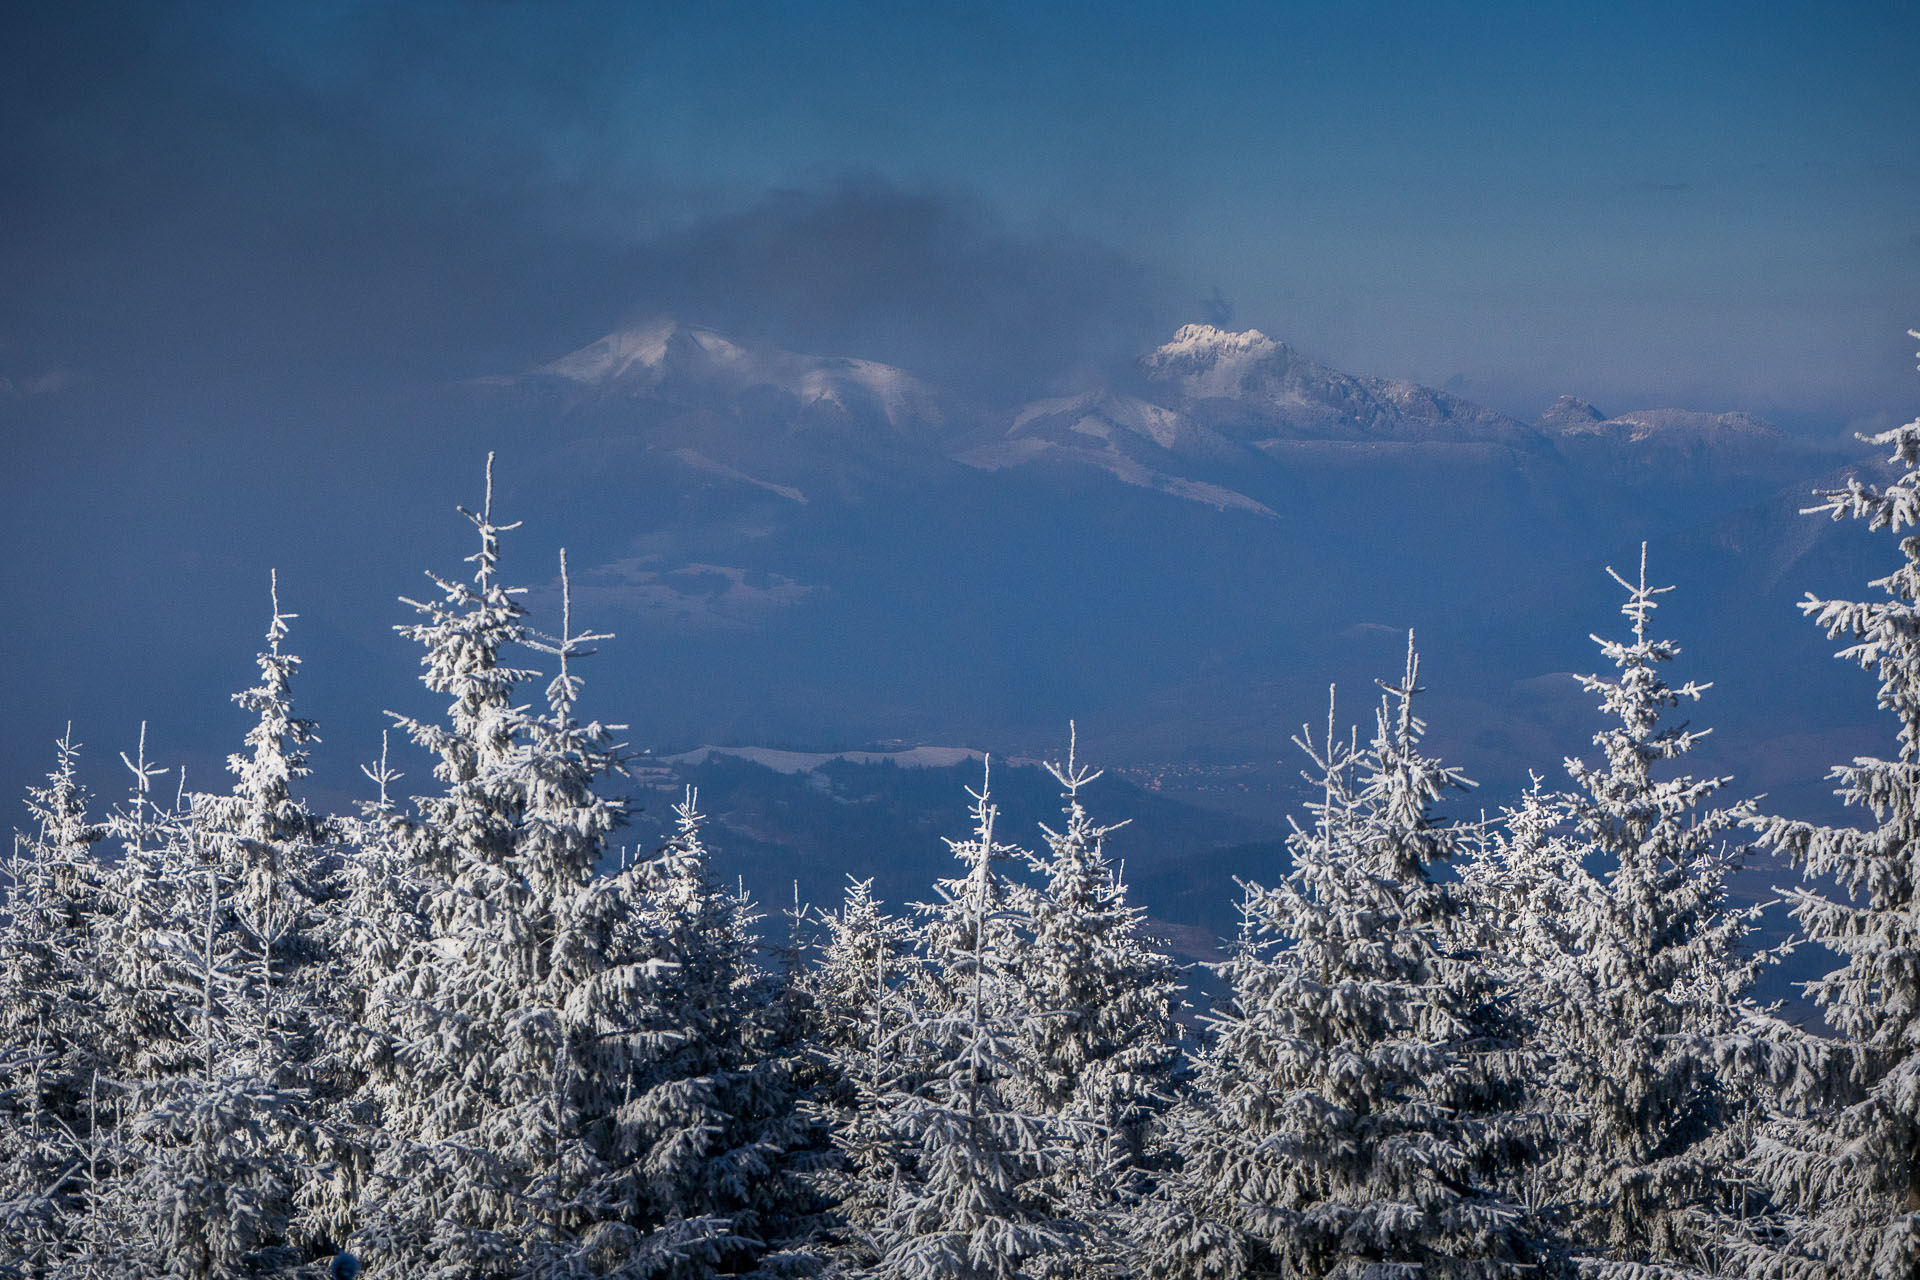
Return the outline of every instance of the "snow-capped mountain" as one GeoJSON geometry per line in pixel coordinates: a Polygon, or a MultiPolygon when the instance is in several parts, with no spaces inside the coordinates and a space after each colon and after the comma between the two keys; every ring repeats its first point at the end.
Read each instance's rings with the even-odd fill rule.
{"type": "Polygon", "coordinates": [[[1564,394],[1541,415],[1536,425],[1562,455],[1594,474],[1605,474],[1632,483],[1636,477],[1659,475],[1691,485],[1709,481],[1778,484],[1784,476],[1819,469],[1811,464],[1816,451],[1749,413],[1705,412],[1676,409],[1651,409],[1610,416],[1583,400],[1564,394]]]}
{"type": "Polygon", "coordinates": [[[707,328],[662,319],[625,328],[520,374],[479,380],[495,404],[521,420],[558,412],[590,425],[604,443],[681,470],[685,483],[807,503],[816,492],[916,492],[942,468],[1062,475],[1089,468],[1128,486],[1222,511],[1273,518],[1328,484],[1388,489],[1444,474],[1461,493],[1485,492],[1523,473],[1535,490],[1602,476],[1664,504],[1671,490],[1731,480],[1749,499],[1810,470],[1804,447],[1749,415],[1655,409],[1609,417],[1584,401],[1565,396],[1531,425],[1449,393],[1411,382],[1343,373],[1261,332],[1188,323],[1139,361],[1134,390],[1099,385],[1076,395],[1036,400],[1004,416],[962,411],[911,372],[873,360],[744,343],[707,328]]]}
{"type": "Polygon", "coordinates": [[[1512,445],[1528,443],[1528,428],[1513,419],[1450,394],[1409,382],[1346,374],[1311,360],[1255,329],[1237,333],[1202,324],[1188,324],[1140,362],[1151,383],[1166,389],[1170,401],[1195,421],[1237,439],[1263,446],[1289,439],[1380,441],[1492,441],[1512,445]]]}
{"type": "Polygon", "coordinates": [[[902,433],[938,426],[943,418],[932,390],[906,371],[879,362],[849,357],[806,355],[770,345],[746,346],[710,329],[659,319],[614,332],[519,376],[483,379],[488,388],[529,390],[557,394],[569,404],[615,405],[649,401],[692,408],[777,416],[799,412],[818,422],[825,413],[863,422],[880,422],[902,433]]]}
{"type": "MultiPolygon", "coordinates": [[[[1329,471],[1420,472],[1531,472],[1538,480],[1554,470],[1610,479],[1643,492],[1734,481],[1751,497],[1833,462],[1749,414],[1655,409],[1609,417],[1576,397],[1564,396],[1531,426],[1457,396],[1415,383],[1342,373],[1256,330],[1237,332],[1191,323],[1138,361],[1146,386],[1140,395],[1103,388],[1077,396],[1036,401],[1017,411],[1002,429],[970,440],[954,457],[988,470],[1041,465],[1095,467],[1126,483],[1215,507],[1271,514],[1288,504],[1303,480],[1329,471]]],[[[1468,490],[1485,485],[1466,477],[1468,490]]]]}
{"type": "Polygon", "coordinates": [[[1071,397],[1035,401],[1018,411],[1003,431],[956,454],[959,460],[986,470],[1039,464],[1095,466],[1126,483],[1219,508],[1271,515],[1299,482],[1287,472],[1325,462],[1325,446],[1364,446],[1371,452],[1416,447],[1474,446],[1478,449],[1551,451],[1541,434],[1504,415],[1414,383],[1348,375],[1316,362],[1256,330],[1235,333],[1205,324],[1188,324],[1138,362],[1147,382],[1145,396],[1102,389],[1071,397]]]}
{"type": "Polygon", "coordinates": [[[1749,414],[1738,412],[1715,413],[1672,409],[1645,410],[1609,417],[1587,402],[1565,394],[1542,414],[1537,424],[1541,431],[1561,439],[1596,438],[1618,445],[1635,446],[1651,444],[1668,447],[1763,448],[1784,445],[1788,438],[1779,429],[1749,414]]]}

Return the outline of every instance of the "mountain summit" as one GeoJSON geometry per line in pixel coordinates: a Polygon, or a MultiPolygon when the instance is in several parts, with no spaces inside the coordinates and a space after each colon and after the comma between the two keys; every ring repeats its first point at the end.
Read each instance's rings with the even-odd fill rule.
{"type": "Polygon", "coordinates": [[[1410,382],[1345,374],[1309,359],[1257,330],[1230,332],[1205,324],[1187,324],[1171,340],[1140,360],[1147,377],[1197,420],[1232,437],[1258,445],[1283,439],[1489,441],[1522,445],[1532,433],[1514,419],[1452,395],[1410,382]]]}

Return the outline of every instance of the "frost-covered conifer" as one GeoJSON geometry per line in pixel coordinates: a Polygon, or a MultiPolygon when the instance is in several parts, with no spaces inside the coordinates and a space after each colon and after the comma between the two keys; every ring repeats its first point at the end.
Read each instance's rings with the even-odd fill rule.
{"type": "Polygon", "coordinates": [[[614,1133],[624,1162],[611,1172],[636,1212],[640,1247],[658,1253],[657,1271],[694,1275],[747,1270],[807,1270],[812,1264],[803,1243],[793,1239],[813,1199],[803,1180],[813,1136],[797,1109],[789,1044],[782,1039],[775,976],[756,963],[752,908],[739,895],[718,885],[712,874],[694,792],[675,808],[677,831],[655,857],[634,863],[620,877],[620,911],[603,916],[601,927],[626,966],[585,1013],[616,1033],[600,1041],[608,1060],[601,1072],[620,1088],[614,1133]]]}
{"type": "Polygon", "coordinates": [[[101,1049],[115,1081],[151,1080],[189,1068],[196,1060],[192,1031],[175,1009],[187,996],[175,988],[160,958],[164,945],[155,940],[191,929],[193,881],[205,858],[186,798],[184,772],[177,776],[173,808],[164,808],[155,797],[155,784],[170,770],[147,760],[147,725],[142,722],[135,756],[119,755],[134,779],[128,800],[111,813],[106,826],[120,845],[119,858],[106,875],[104,904],[97,924],[95,977],[101,1049]]]}
{"type": "Polygon", "coordinates": [[[1722,1177],[1730,1124],[1747,1091],[1719,1065],[1735,1038],[1756,961],[1741,949],[1753,912],[1729,904],[1725,882],[1746,850],[1729,844],[1728,833],[1753,813],[1749,802],[1718,808],[1708,803],[1729,780],[1658,775],[1693,748],[1707,731],[1662,722],[1669,711],[1701,697],[1707,685],[1670,685],[1661,669],[1680,654],[1677,644],[1651,636],[1648,625],[1663,589],[1647,587],[1643,546],[1640,577],[1633,583],[1608,570],[1629,594],[1622,610],[1633,626],[1630,641],[1594,639],[1619,674],[1582,678],[1617,724],[1594,735],[1604,759],[1597,766],[1570,759],[1566,766],[1580,790],[1570,805],[1583,861],[1600,866],[1604,892],[1580,895],[1570,927],[1583,962],[1557,1028],[1585,1112],[1554,1173],[1584,1242],[1596,1251],[1586,1270],[1631,1276],[1642,1266],[1711,1269],[1718,1265],[1708,1219],[1722,1211],[1730,1192],[1722,1177]]]}
{"type": "Polygon", "coordinates": [[[844,1218],[856,1222],[872,1221],[889,1194],[897,1176],[898,1156],[881,1099],[893,1080],[890,1044],[911,1015],[910,994],[918,961],[909,923],[884,911],[868,880],[852,880],[839,911],[821,916],[825,929],[816,965],[801,978],[810,1001],[808,1025],[812,1055],[823,1064],[821,1093],[840,1160],[822,1179],[844,1218]]]}
{"type": "Polygon", "coordinates": [[[258,957],[259,1007],[267,1036],[304,1035],[299,1005],[317,1003],[311,989],[280,991],[288,981],[308,978],[318,944],[304,928],[328,889],[318,882],[322,870],[319,843],[326,835],[325,824],[292,796],[292,784],[309,773],[306,746],[318,740],[314,722],[294,716],[291,682],[302,660],[281,650],[294,614],[281,612],[275,573],[271,579],[272,614],[266,636],[268,648],[257,655],[260,683],[233,696],[234,702],[257,717],[245,737],[246,751],[229,755],[227,766],[236,779],[232,794],[194,797],[204,825],[219,847],[215,851],[236,881],[232,911],[258,957]]]}
{"type": "Polygon", "coordinates": [[[361,1020],[373,990],[400,966],[415,946],[422,945],[427,934],[425,898],[432,881],[414,856],[424,845],[419,821],[405,813],[389,790],[405,775],[389,763],[389,734],[383,730],[380,760],[361,765],[361,771],[376,788],[375,798],[360,803],[358,816],[339,822],[343,832],[339,877],[342,895],[338,917],[339,952],[344,959],[341,995],[342,1012],[351,1024],[361,1020]]]}
{"type": "Polygon", "coordinates": [[[872,893],[872,880],[851,880],[840,910],[821,917],[827,934],[819,946],[819,961],[805,979],[817,1013],[814,1038],[818,1048],[831,1053],[847,1047],[860,1054],[872,1053],[894,1027],[889,1020],[899,1013],[893,999],[913,967],[912,932],[907,922],[886,912],[872,893]]]}
{"type": "MultiPolygon", "coordinates": [[[[1154,1119],[1172,1101],[1178,1054],[1179,971],[1172,961],[1149,946],[1142,933],[1145,910],[1128,904],[1125,884],[1105,853],[1105,837],[1118,826],[1097,826],[1086,811],[1080,792],[1100,775],[1077,762],[1072,728],[1067,760],[1046,766],[1063,789],[1066,821],[1058,832],[1042,825],[1048,852],[1032,864],[1045,883],[1029,897],[1030,935],[1019,962],[1028,1015],[1018,1023],[1023,1080],[1039,1110],[1074,1123],[1094,1136],[1079,1143],[1063,1177],[1077,1217],[1102,1223],[1101,1239],[1119,1239],[1117,1218],[1136,1198],[1154,1139],[1154,1119]]],[[[1084,1242],[1081,1255],[1103,1252],[1084,1242]]]]}
{"type": "Polygon", "coordinates": [[[236,784],[230,795],[192,794],[164,831],[151,863],[171,892],[125,942],[138,980],[157,989],[169,1015],[192,1034],[191,1050],[124,1082],[116,1180],[148,1211],[129,1244],[149,1265],[199,1280],[257,1274],[301,1259],[296,1205],[317,1167],[313,1107],[325,1084],[318,1059],[323,1029],[332,1023],[323,943],[312,928],[327,896],[320,877],[325,826],[293,798],[291,784],[306,772],[304,745],[314,740],[313,725],[293,715],[290,680],[300,660],[281,650],[291,616],[280,609],[276,580],[259,684],[234,699],[258,718],[246,737],[248,750],[229,757],[236,784]]]}
{"type": "Polygon", "coordinates": [[[378,1044],[366,1090],[381,1113],[381,1148],[355,1222],[369,1265],[479,1275],[516,1274],[531,1257],[565,1248],[565,1236],[550,1180],[561,1154],[571,1067],[563,1007],[579,976],[567,917],[623,807],[594,793],[593,782],[617,767],[617,752],[600,723],[579,724],[572,713],[580,685],[567,664],[589,637],[572,635],[567,615],[561,640],[546,647],[562,655],[562,670],[550,686],[547,715],[533,718],[510,705],[511,690],[530,673],[500,666],[501,647],[527,638],[513,594],[495,582],[500,527],[491,522],[491,458],[486,503],[471,519],[482,536],[474,587],[440,581],[446,601],[421,608],[432,621],[404,631],[427,646],[425,681],[430,689],[454,695],[446,727],[403,721],[416,741],[437,751],[444,794],[423,799],[417,827],[375,826],[381,839],[414,832],[429,875],[423,896],[429,930],[375,986],[364,1017],[378,1044]]]}
{"type": "Polygon", "coordinates": [[[29,788],[28,807],[38,830],[17,835],[6,863],[0,922],[0,1256],[34,1266],[49,1266],[87,1188],[78,1170],[77,1146],[90,1125],[86,1104],[93,1077],[101,1067],[93,1025],[91,925],[100,907],[101,876],[91,848],[105,833],[87,817],[88,799],[76,776],[77,749],[70,731],[57,742],[57,761],[45,787],[29,788]]]}
{"type": "Polygon", "coordinates": [[[456,875],[463,860],[477,859],[499,865],[510,859],[522,804],[512,765],[521,719],[513,701],[516,687],[537,677],[538,672],[503,665],[502,650],[527,639],[523,608],[516,599],[525,589],[502,587],[497,578],[500,535],[520,526],[493,524],[493,456],[488,454],[484,498],[479,514],[459,508],[480,534],[480,549],[467,560],[476,566],[471,584],[428,574],[441,593],[436,601],[403,600],[426,618],[424,622],[396,627],[397,632],[423,646],[423,682],[430,691],[452,697],[443,726],[400,715],[392,716],[417,744],[438,756],[433,775],[444,784],[443,794],[420,799],[426,821],[415,830],[426,840],[421,857],[443,876],[456,875]]]}
{"type": "Polygon", "coordinates": [[[154,966],[180,994],[198,994],[197,1008],[185,1003],[177,1011],[191,1019],[198,1062],[186,1069],[128,1087],[122,1106],[127,1128],[115,1173],[122,1193],[146,1209],[130,1242],[147,1273],[176,1275],[188,1280],[234,1280],[294,1264],[300,1256],[287,1240],[303,1121],[299,1098],[287,1084],[290,1064],[266,1031],[266,1015],[252,951],[241,942],[230,898],[237,886],[210,863],[197,878],[204,886],[203,911],[194,937],[172,920],[146,937],[154,966]]]}
{"type": "Polygon", "coordinates": [[[375,988],[365,1019],[377,1036],[367,1095],[380,1110],[383,1144],[355,1222],[357,1250],[375,1274],[696,1276],[742,1269],[779,1239],[782,1172],[794,1110],[781,1066],[758,1042],[769,997],[744,905],[712,884],[690,801],[678,837],[661,855],[598,878],[593,874],[626,804],[598,794],[595,784],[622,767],[609,727],[577,717],[580,682],[572,666],[596,637],[572,632],[570,588],[562,559],[562,634],[548,641],[524,630],[511,592],[494,583],[498,545],[489,505],[473,519],[483,537],[475,588],[444,585],[450,603],[412,634],[429,644],[428,685],[456,695],[446,728],[408,728],[438,753],[445,794],[422,801],[418,840],[393,821],[383,830],[424,853],[426,935],[375,988]],[[524,673],[500,665],[502,645],[524,641],[560,659],[542,714],[529,715],[509,702],[524,673]]]}
{"type": "Polygon", "coordinates": [[[297,1100],[278,1079],[288,1064],[277,1040],[267,1033],[258,953],[233,908],[240,879],[222,858],[200,808],[184,802],[130,842],[113,886],[120,915],[106,937],[105,1011],[123,1010],[114,1023],[141,1038],[121,1043],[117,1070],[94,1083],[112,1088],[111,1186],[91,1188],[91,1198],[112,1207],[122,1230],[111,1240],[90,1232],[89,1257],[109,1255],[127,1262],[138,1273],[206,1280],[256,1274],[294,1260],[285,1240],[291,1193],[288,1167],[300,1125],[297,1100]]]}
{"type": "Polygon", "coordinates": [[[1543,1234],[1564,1239],[1569,1220],[1559,1149],[1578,1135],[1585,1107],[1576,1063],[1580,1048],[1568,1032],[1569,1003],[1582,999],[1589,983],[1578,925],[1598,912],[1606,887],[1582,863],[1572,824],[1572,798],[1545,790],[1544,780],[1535,774],[1531,787],[1493,823],[1482,823],[1481,837],[1459,868],[1469,894],[1469,929],[1503,1002],[1515,1044],[1512,1071],[1526,1083],[1526,1099],[1515,1118],[1515,1150],[1505,1185],[1508,1194],[1528,1211],[1530,1222],[1543,1234]]]}
{"type": "Polygon", "coordinates": [[[1335,739],[1331,714],[1326,740],[1297,739],[1316,767],[1312,826],[1294,828],[1294,870],[1276,890],[1249,890],[1250,941],[1223,967],[1233,998],[1198,1066],[1193,1098],[1177,1119],[1184,1164],[1149,1205],[1141,1223],[1147,1273],[1159,1277],[1427,1275],[1470,1277],[1537,1272],[1541,1262],[1518,1208],[1498,1193],[1515,1099],[1506,1071],[1507,1030],[1479,956],[1462,947],[1460,886],[1434,879],[1435,865],[1456,853],[1465,833],[1434,818],[1433,803],[1465,782],[1458,772],[1421,753],[1422,722],[1412,713],[1418,668],[1411,647],[1404,681],[1386,687],[1372,744],[1364,753],[1335,739]]]}
{"type": "MultiPolygon", "coordinates": [[[[1838,899],[1806,888],[1788,894],[1794,916],[1809,938],[1842,957],[1844,964],[1806,988],[1840,1038],[1837,1082],[1831,1072],[1814,1072],[1787,1091],[1788,1114],[1768,1130],[1748,1167],[1772,1195],[1780,1213],[1741,1256],[1749,1274],[1825,1280],[1899,1280],[1920,1273],[1920,537],[1909,532],[1899,540],[1903,563],[1870,585],[1883,597],[1865,601],[1807,599],[1800,607],[1832,636],[1850,641],[1838,655],[1876,674],[1880,707],[1893,713],[1898,729],[1896,754],[1890,759],[1863,757],[1831,770],[1842,800],[1872,817],[1872,828],[1828,827],[1778,817],[1762,822],[1762,844],[1791,856],[1810,880],[1838,886],[1838,899]]],[[[1859,519],[1895,535],[1920,525],[1920,420],[1864,439],[1890,449],[1902,477],[1883,488],[1853,478],[1845,489],[1826,492],[1808,513],[1859,519]]]]}
{"type": "Polygon", "coordinates": [[[1019,968],[1022,924],[1011,885],[994,867],[1021,852],[995,838],[998,812],[985,783],[975,796],[973,837],[948,841],[965,874],[939,883],[940,901],[924,908],[923,960],[905,1022],[882,1042],[888,1073],[874,1090],[878,1121],[889,1149],[884,1156],[848,1153],[890,1173],[890,1183],[847,1203],[856,1261],[867,1274],[903,1280],[1009,1280],[1060,1273],[1074,1244],[1070,1224],[1063,1221],[1054,1176],[1063,1164],[1059,1123],[1025,1102],[1018,1040],[1028,1013],[1019,968]]]}

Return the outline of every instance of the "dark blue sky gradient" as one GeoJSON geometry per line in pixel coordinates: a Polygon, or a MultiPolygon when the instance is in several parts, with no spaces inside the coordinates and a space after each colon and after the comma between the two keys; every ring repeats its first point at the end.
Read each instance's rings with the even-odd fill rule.
{"type": "Polygon", "coordinates": [[[12,379],[136,369],[155,376],[202,359],[398,380],[521,365],[578,346],[630,312],[681,311],[808,346],[895,357],[937,347],[1010,399],[1125,357],[1219,290],[1234,316],[1345,368],[1454,385],[1526,417],[1563,389],[1618,410],[1658,403],[1759,409],[1811,430],[1902,412],[1905,334],[1920,296],[1920,90],[1912,73],[1920,25],[1914,6],[941,5],[733,4],[667,6],[475,4],[17,8],[8,26],[1,342],[12,379]],[[1056,258],[1046,320],[1020,353],[990,341],[1007,318],[976,299],[897,295],[917,259],[966,280],[960,256],[1056,258]],[[788,268],[761,280],[656,258],[699,249],[720,260],[744,244],[788,268]],[[825,291],[799,257],[837,232],[843,283],[825,291]]]}

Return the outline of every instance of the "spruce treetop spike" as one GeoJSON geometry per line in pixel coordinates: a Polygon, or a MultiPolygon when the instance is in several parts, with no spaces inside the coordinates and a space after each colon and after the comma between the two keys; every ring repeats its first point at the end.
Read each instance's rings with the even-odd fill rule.
{"type": "Polygon", "coordinates": [[[272,614],[266,638],[269,642],[271,655],[276,658],[280,657],[279,643],[288,633],[289,629],[286,624],[300,615],[293,613],[284,613],[279,605],[277,586],[277,568],[270,568],[270,597],[272,614]]]}
{"type": "Polygon", "coordinates": [[[698,811],[698,788],[689,784],[685,789],[683,800],[673,806],[679,832],[683,835],[696,832],[706,817],[698,811]]]}
{"type": "Polygon", "coordinates": [[[1064,767],[1057,761],[1047,761],[1044,766],[1047,771],[1064,789],[1064,794],[1070,802],[1077,802],[1078,790],[1103,776],[1103,770],[1088,771],[1077,763],[1077,727],[1074,721],[1069,720],[1069,749],[1064,767]]]}
{"type": "MultiPolygon", "coordinates": [[[[1398,699],[1398,710],[1392,727],[1400,745],[1409,748],[1422,729],[1420,723],[1414,719],[1411,708],[1413,695],[1426,691],[1417,682],[1419,666],[1414,630],[1410,628],[1408,632],[1405,668],[1402,684],[1396,686],[1376,677],[1375,683],[1393,699],[1398,699]]],[[[1387,708],[1383,705],[1382,715],[1385,716],[1387,708]]],[[[1383,731],[1388,727],[1383,723],[1383,731]]]]}
{"type": "Polygon", "coordinates": [[[1659,606],[1654,597],[1674,591],[1674,585],[1652,588],[1647,587],[1647,542],[1642,540],[1638,583],[1630,582],[1610,566],[1605,569],[1611,578],[1629,593],[1629,599],[1621,608],[1621,612],[1632,620],[1636,647],[1645,644],[1647,622],[1653,610],[1659,606]]]}
{"type": "Polygon", "coordinates": [[[490,450],[486,460],[483,504],[481,512],[477,514],[463,506],[458,506],[457,510],[472,522],[481,535],[482,544],[480,552],[465,559],[477,566],[475,580],[485,592],[491,585],[492,574],[498,561],[498,534],[518,529],[521,525],[519,521],[503,526],[494,525],[491,513],[493,493],[493,466],[495,454],[490,450]]]}
{"type": "Polygon", "coordinates": [[[119,753],[122,762],[135,775],[135,790],[139,798],[144,800],[151,788],[151,780],[169,771],[165,768],[148,764],[145,755],[145,744],[147,723],[144,719],[140,725],[136,759],[129,759],[124,751],[119,753]]]}
{"type": "Polygon", "coordinates": [[[362,773],[377,785],[379,793],[379,805],[386,808],[390,803],[388,788],[390,783],[404,776],[401,772],[390,768],[388,761],[389,729],[382,729],[382,747],[378,764],[364,764],[360,766],[362,773]]]}

